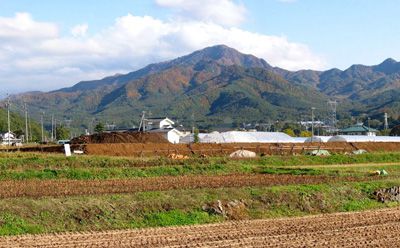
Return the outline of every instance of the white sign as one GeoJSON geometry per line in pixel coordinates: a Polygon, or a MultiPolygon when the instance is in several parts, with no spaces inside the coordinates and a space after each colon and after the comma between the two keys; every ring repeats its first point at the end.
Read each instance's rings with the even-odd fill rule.
{"type": "Polygon", "coordinates": [[[65,156],[69,157],[70,155],[71,157],[71,153],[70,144],[64,144],[65,156]]]}

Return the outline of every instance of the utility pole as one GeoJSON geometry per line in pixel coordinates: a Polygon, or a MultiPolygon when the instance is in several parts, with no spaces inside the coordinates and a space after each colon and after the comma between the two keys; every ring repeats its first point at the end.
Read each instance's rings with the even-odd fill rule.
{"type": "Polygon", "coordinates": [[[8,94],[7,95],[7,118],[8,130],[8,134],[7,138],[8,136],[7,140],[8,140],[7,144],[10,145],[10,139],[11,129],[10,114],[10,98],[8,94]]]}
{"type": "Polygon", "coordinates": [[[368,122],[368,130],[369,128],[368,132],[370,132],[370,122],[371,118],[369,117],[367,118],[368,122]]]}
{"type": "Polygon", "coordinates": [[[29,131],[28,129],[29,136],[28,140],[31,140],[32,142],[32,136],[33,138],[32,133],[32,127],[30,117],[28,113],[28,123],[29,131]]]}
{"type": "Polygon", "coordinates": [[[142,111],[142,115],[139,127],[139,131],[141,131],[141,128],[144,133],[146,127],[144,126],[146,126],[145,123],[145,115],[146,111],[142,111]]]}
{"type": "Polygon", "coordinates": [[[64,119],[64,122],[66,126],[69,131],[69,136],[71,140],[74,136],[75,137],[73,133],[72,132],[71,127],[72,119],[64,119]]]}
{"type": "Polygon", "coordinates": [[[388,123],[388,114],[386,113],[384,113],[384,130],[387,130],[389,128],[388,123]]]}
{"type": "Polygon", "coordinates": [[[53,143],[54,139],[54,114],[52,114],[51,121],[51,140],[53,143]]]}
{"type": "Polygon", "coordinates": [[[44,142],[44,116],[45,112],[42,112],[41,115],[41,141],[44,142]]]}
{"type": "Polygon", "coordinates": [[[57,140],[57,119],[55,119],[54,122],[54,139],[57,140]]]}
{"type": "Polygon", "coordinates": [[[332,133],[336,132],[337,116],[337,106],[338,104],[336,100],[332,101],[328,101],[328,105],[330,109],[329,109],[331,112],[330,121],[331,123],[332,133]]]}
{"type": "Polygon", "coordinates": [[[312,141],[314,141],[314,110],[317,108],[313,107],[311,109],[311,119],[312,119],[311,124],[312,132],[311,130],[312,134],[312,141]]]}
{"type": "Polygon", "coordinates": [[[191,119],[192,123],[192,133],[194,133],[195,129],[195,119],[194,112],[192,112],[191,117],[192,121],[191,119]]]}
{"type": "Polygon", "coordinates": [[[24,101],[25,120],[25,143],[28,143],[29,142],[28,121],[28,112],[26,103],[24,101]]]}

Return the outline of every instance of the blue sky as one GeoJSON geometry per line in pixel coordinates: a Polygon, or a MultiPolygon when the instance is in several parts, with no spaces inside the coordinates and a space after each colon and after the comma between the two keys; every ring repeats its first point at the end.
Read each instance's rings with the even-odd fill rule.
{"type": "Polygon", "coordinates": [[[245,0],[238,1],[224,0],[119,0],[115,1],[103,0],[42,0],[38,1],[18,0],[0,0],[0,81],[5,91],[18,92],[33,90],[49,90],[71,85],[81,80],[90,80],[117,73],[122,73],[137,69],[149,63],[175,58],[206,46],[224,43],[246,53],[251,53],[268,61],[270,64],[292,70],[305,69],[326,69],[334,67],[345,69],[352,64],[377,64],[389,57],[400,60],[400,51],[396,46],[400,40],[400,18],[398,14],[400,2],[393,0],[245,0]]]}

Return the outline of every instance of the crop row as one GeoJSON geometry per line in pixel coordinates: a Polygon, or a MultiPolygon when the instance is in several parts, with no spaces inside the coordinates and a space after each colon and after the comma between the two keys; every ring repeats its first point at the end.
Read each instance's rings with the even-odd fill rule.
{"type": "Polygon", "coordinates": [[[179,176],[175,177],[171,176],[165,177],[143,178],[131,180],[70,180],[10,180],[0,181],[0,198],[21,197],[27,196],[30,197],[53,196],[80,195],[100,194],[123,193],[131,193],[145,191],[159,191],[179,189],[213,188],[228,187],[263,186],[285,185],[294,184],[315,184],[339,181],[362,181],[369,178],[337,177],[301,175],[297,176],[291,175],[274,175],[266,174],[262,175],[258,174],[230,174],[232,175],[208,176],[179,176]]]}

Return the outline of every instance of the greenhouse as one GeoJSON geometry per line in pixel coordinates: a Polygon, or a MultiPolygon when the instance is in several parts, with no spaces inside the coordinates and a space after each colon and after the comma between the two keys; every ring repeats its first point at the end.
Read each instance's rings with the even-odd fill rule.
{"type": "MultiPolygon", "coordinates": [[[[280,132],[257,132],[235,131],[230,131],[226,132],[199,133],[199,142],[202,143],[304,143],[305,138],[294,138],[284,133],[280,132]]],[[[190,141],[193,141],[193,135],[191,135],[181,139],[181,143],[190,143],[190,141]]]]}
{"type": "Polygon", "coordinates": [[[306,143],[313,142],[325,143],[328,142],[329,139],[333,137],[331,136],[316,136],[312,137],[308,137],[304,142],[306,143]]]}
{"type": "Polygon", "coordinates": [[[376,136],[356,135],[337,135],[339,136],[334,136],[329,139],[328,142],[400,142],[400,137],[392,136],[376,136]]]}

